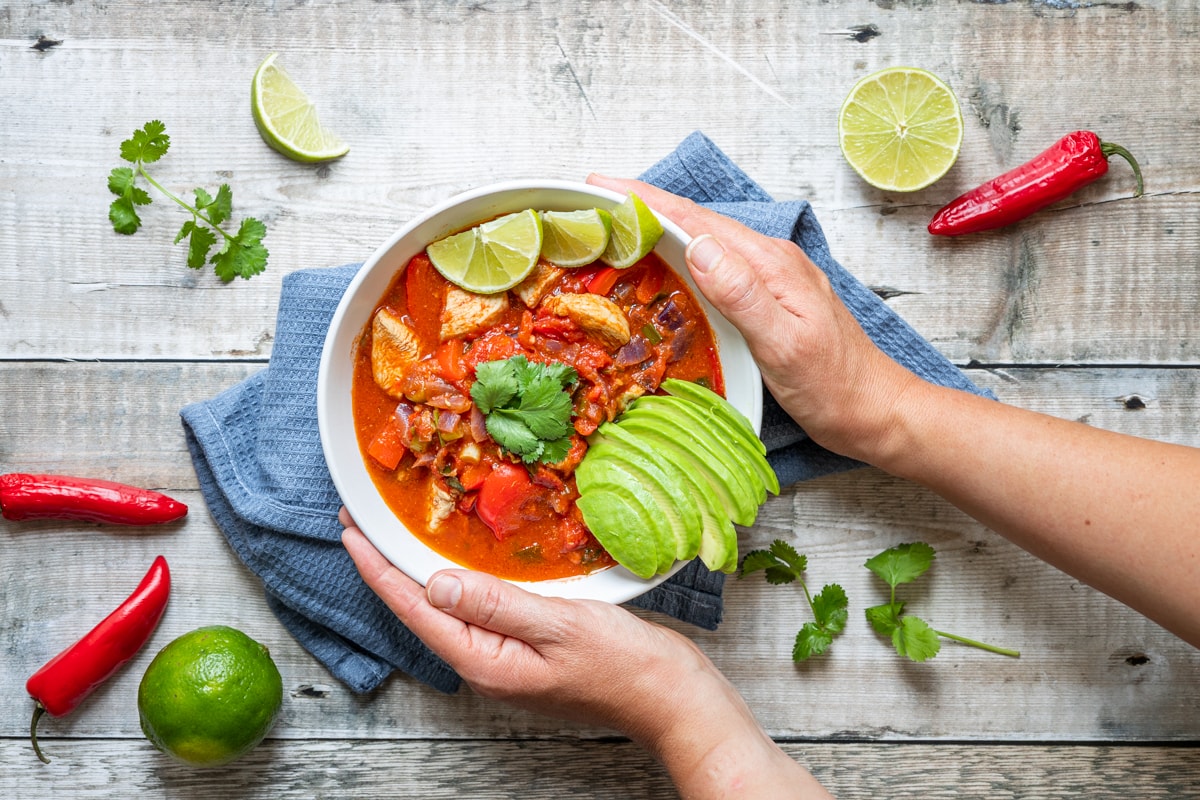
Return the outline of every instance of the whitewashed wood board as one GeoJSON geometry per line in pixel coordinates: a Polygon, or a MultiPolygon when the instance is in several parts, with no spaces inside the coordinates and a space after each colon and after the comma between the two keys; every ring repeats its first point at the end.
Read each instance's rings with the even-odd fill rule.
{"type": "MultiPolygon", "coordinates": [[[[240,798],[280,800],[353,797],[357,800],[390,800],[401,797],[489,800],[558,800],[562,797],[652,799],[674,796],[664,771],[636,746],[621,741],[337,741],[269,740],[245,758],[217,772],[185,768],[168,760],[143,740],[107,741],[81,738],[51,743],[52,764],[37,763],[27,743],[0,738],[0,754],[6,769],[0,776],[0,788],[13,798],[85,797],[108,798],[116,794],[150,798],[211,797],[216,791],[240,798]]],[[[991,798],[1010,800],[1127,800],[1193,800],[1200,796],[1200,766],[1191,747],[916,745],[785,742],[784,751],[811,770],[841,800],[991,798]]]]}

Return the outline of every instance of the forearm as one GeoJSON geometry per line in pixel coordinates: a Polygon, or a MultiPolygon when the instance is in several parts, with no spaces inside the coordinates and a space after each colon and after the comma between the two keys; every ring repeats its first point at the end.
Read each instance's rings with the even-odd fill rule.
{"type": "Polygon", "coordinates": [[[1019,546],[1150,617],[1194,645],[1200,646],[1200,621],[1193,612],[1200,600],[1200,537],[1196,537],[1200,508],[1200,450],[1118,434],[1008,406],[954,390],[923,384],[913,386],[898,400],[893,430],[869,459],[879,467],[927,486],[1019,546]]]}
{"type": "Polygon", "coordinates": [[[711,675],[712,687],[691,687],[690,698],[703,701],[671,709],[661,708],[656,713],[662,724],[646,735],[634,737],[664,764],[683,800],[716,800],[726,798],[778,798],[782,800],[826,800],[831,797],[809,772],[783,752],[763,731],[742,699],[728,682],[718,675],[711,675]]]}

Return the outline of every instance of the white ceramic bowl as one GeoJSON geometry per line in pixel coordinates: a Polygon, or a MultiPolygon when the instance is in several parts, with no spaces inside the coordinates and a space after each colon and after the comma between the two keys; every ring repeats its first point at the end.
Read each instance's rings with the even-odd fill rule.
{"type": "MultiPolygon", "coordinates": [[[[351,406],[351,390],[355,348],[375,306],[398,271],[433,241],[487,219],[524,209],[561,210],[616,206],[624,197],[610,191],[580,183],[544,180],[511,182],[491,185],[457,195],[409,222],[373,253],[351,281],[333,317],[323,349],[318,378],[318,422],[325,459],[341,499],[359,526],[380,552],[404,572],[422,584],[439,569],[461,566],[438,554],[409,532],[384,502],[367,471],[355,436],[351,406]]],[[[759,430],[762,408],[760,373],[738,331],[707,303],[692,282],[684,260],[684,249],[691,238],[669,220],[662,219],[665,232],[655,251],[687,281],[705,309],[717,340],[728,398],[759,430]]],[[[652,588],[674,572],[644,581],[619,566],[588,575],[556,580],[518,583],[524,588],[543,595],[624,602],[652,588]]]]}

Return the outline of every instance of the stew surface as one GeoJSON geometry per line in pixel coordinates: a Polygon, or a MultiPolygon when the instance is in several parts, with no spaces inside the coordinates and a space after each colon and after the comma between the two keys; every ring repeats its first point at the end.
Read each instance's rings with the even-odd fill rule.
{"type": "Polygon", "coordinates": [[[474,295],[446,282],[423,253],[415,256],[393,281],[359,339],[354,374],[353,409],[357,438],[369,473],[387,504],[413,534],[455,563],[510,579],[531,581],[585,574],[614,564],[587,529],[574,502],[578,496],[573,473],[588,448],[585,437],[643,393],[655,392],[666,376],[699,382],[725,395],[714,336],[702,310],[686,284],[654,252],[628,269],[617,271],[599,264],[564,270],[544,261],[516,288],[494,295],[474,295]],[[502,448],[488,433],[485,416],[470,397],[477,364],[517,356],[539,364],[558,362],[574,368],[579,379],[570,387],[573,431],[566,457],[555,463],[525,463],[502,448]]]}

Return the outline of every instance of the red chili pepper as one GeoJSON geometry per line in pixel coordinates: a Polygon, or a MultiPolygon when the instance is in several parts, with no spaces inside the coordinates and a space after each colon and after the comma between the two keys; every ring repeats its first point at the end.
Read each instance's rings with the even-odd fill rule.
{"type": "Polygon", "coordinates": [[[960,235],[994,229],[1016,222],[1068,196],[1080,188],[1098,179],[1108,171],[1108,157],[1116,154],[1129,162],[1135,174],[1137,185],[1135,197],[1143,194],[1143,182],[1139,164],[1125,148],[1109,142],[1102,142],[1096,134],[1086,131],[1076,131],[1065,136],[1034,159],[960,196],[938,211],[928,226],[929,233],[937,235],[960,235]]]}
{"type": "Polygon", "coordinates": [[[160,493],[109,481],[64,476],[9,473],[0,476],[0,514],[9,521],[41,518],[70,519],[122,525],[149,525],[174,521],[187,514],[186,505],[160,493]]]}
{"type": "Polygon", "coordinates": [[[40,760],[49,763],[37,742],[37,723],[44,712],[56,717],[65,715],[76,708],[79,703],[141,649],[156,627],[166,608],[170,587],[170,573],[165,559],[159,555],[133,593],[113,612],[82,638],[49,661],[28,679],[25,688],[36,703],[30,730],[33,747],[40,760]]]}

